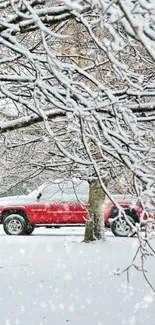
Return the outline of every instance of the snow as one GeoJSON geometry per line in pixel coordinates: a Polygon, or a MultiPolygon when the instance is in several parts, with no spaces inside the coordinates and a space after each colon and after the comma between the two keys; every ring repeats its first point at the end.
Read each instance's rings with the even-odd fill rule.
{"type": "MultiPolygon", "coordinates": [[[[138,243],[137,238],[123,238],[115,237],[107,230],[106,235],[107,241],[88,244],[82,243],[84,228],[36,229],[33,235],[29,236],[8,236],[4,234],[1,226],[0,231],[0,249],[1,253],[0,272],[0,278],[1,288],[0,292],[1,318],[1,324],[6,325],[13,325],[17,324],[24,325],[42,325],[46,324],[51,325],[64,325],[68,324],[73,325],[119,325],[123,324],[128,325],[154,325],[154,305],[155,301],[153,292],[147,284],[141,273],[132,268],[130,272],[130,283],[127,283],[126,274],[120,276],[114,275],[114,270],[119,269],[121,270],[128,266],[135,253],[138,243]]],[[[151,257],[146,265],[150,281],[154,284],[154,262],[151,257]]],[[[155,241],[152,240],[152,244],[155,248],[155,241]]]]}

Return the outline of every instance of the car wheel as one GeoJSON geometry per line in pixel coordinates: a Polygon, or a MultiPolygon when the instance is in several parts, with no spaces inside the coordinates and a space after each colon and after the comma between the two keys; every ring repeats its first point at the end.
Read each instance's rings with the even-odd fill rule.
{"type": "MultiPolygon", "coordinates": [[[[132,237],[136,234],[135,233],[132,228],[124,217],[121,217],[111,223],[111,229],[113,233],[115,236],[124,237],[132,237]]],[[[127,215],[128,218],[133,225],[135,225],[135,222],[131,216],[127,215]]]]}
{"type": "Polygon", "coordinates": [[[26,226],[26,222],[24,218],[20,215],[16,214],[11,214],[4,219],[3,223],[3,227],[6,234],[11,235],[23,235],[26,226]]]}
{"type": "Polygon", "coordinates": [[[28,224],[24,230],[24,235],[31,235],[35,228],[34,225],[29,224],[29,226],[28,224]]]}

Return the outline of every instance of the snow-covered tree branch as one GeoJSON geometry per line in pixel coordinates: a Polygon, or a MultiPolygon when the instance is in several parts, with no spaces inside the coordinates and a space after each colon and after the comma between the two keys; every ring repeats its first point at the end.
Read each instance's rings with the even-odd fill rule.
{"type": "MultiPolygon", "coordinates": [[[[103,198],[107,195],[113,200],[112,195],[106,185],[113,176],[118,182],[121,171],[132,174],[131,187],[126,181],[123,186],[134,195],[142,199],[145,193],[148,198],[146,205],[151,211],[150,200],[154,200],[155,192],[154,160],[155,156],[154,139],[154,121],[155,93],[154,62],[155,54],[153,18],[155,7],[153,1],[148,2],[139,0],[113,1],[85,1],[81,2],[65,0],[63,5],[56,1],[52,2],[20,0],[15,2],[11,1],[1,1],[0,6],[2,13],[0,20],[0,42],[1,46],[0,69],[0,80],[1,112],[0,133],[33,125],[40,122],[55,149],[56,154],[62,154],[64,158],[63,163],[69,165],[75,164],[82,167],[77,174],[88,179],[93,188],[100,185],[102,189],[103,198]],[[62,132],[55,132],[57,124],[62,125],[62,132]]],[[[94,239],[96,235],[92,234],[89,238],[94,239]]],[[[46,165],[50,169],[49,161],[46,165]]],[[[100,230],[93,233],[98,234],[100,230]]],[[[117,202],[113,202],[118,207],[117,202]]],[[[146,207],[144,203],[144,212],[146,207]]]]}

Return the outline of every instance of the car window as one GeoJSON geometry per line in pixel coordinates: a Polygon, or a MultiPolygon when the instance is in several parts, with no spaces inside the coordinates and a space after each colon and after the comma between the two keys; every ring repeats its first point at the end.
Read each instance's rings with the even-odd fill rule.
{"type": "Polygon", "coordinates": [[[60,186],[58,185],[60,184],[47,184],[43,189],[41,193],[42,194],[41,197],[42,202],[44,200],[52,202],[55,201],[62,201],[62,191],[60,186]]]}
{"type": "Polygon", "coordinates": [[[83,202],[88,200],[88,194],[89,190],[88,183],[83,181],[79,182],[67,181],[69,182],[63,182],[65,183],[61,185],[62,191],[62,196],[63,202],[83,202]]]}
{"type": "Polygon", "coordinates": [[[64,203],[67,202],[83,202],[88,200],[88,196],[89,188],[88,183],[83,181],[76,182],[72,181],[62,181],[62,182],[55,184],[47,184],[43,190],[42,191],[42,200],[44,200],[45,199],[50,201],[51,202],[56,201],[60,201],[64,203]]]}

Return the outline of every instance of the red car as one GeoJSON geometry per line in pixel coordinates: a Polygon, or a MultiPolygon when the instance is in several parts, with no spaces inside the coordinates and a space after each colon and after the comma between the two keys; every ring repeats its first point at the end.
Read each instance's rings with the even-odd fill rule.
{"type": "MultiPolygon", "coordinates": [[[[8,235],[29,235],[33,232],[34,228],[43,226],[48,228],[66,226],[80,226],[85,225],[87,214],[87,207],[89,188],[88,183],[84,181],[80,181],[76,179],[67,181],[59,180],[53,182],[49,182],[42,185],[37,189],[27,195],[2,198],[0,198],[0,223],[3,224],[4,230],[8,235]]],[[[118,217],[118,209],[108,200],[106,200],[104,212],[104,216],[105,225],[108,226],[111,224],[111,229],[115,236],[130,236],[134,235],[130,224],[123,217],[121,221],[118,217]]],[[[130,222],[134,223],[139,223],[141,214],[141,209],[139,205],[135,205],[137,208],[131,208],[131,196],[123,200],[123,196],[114,196],[117,201],[124,208],[126,213],[129,217],[130,222]]]]}

